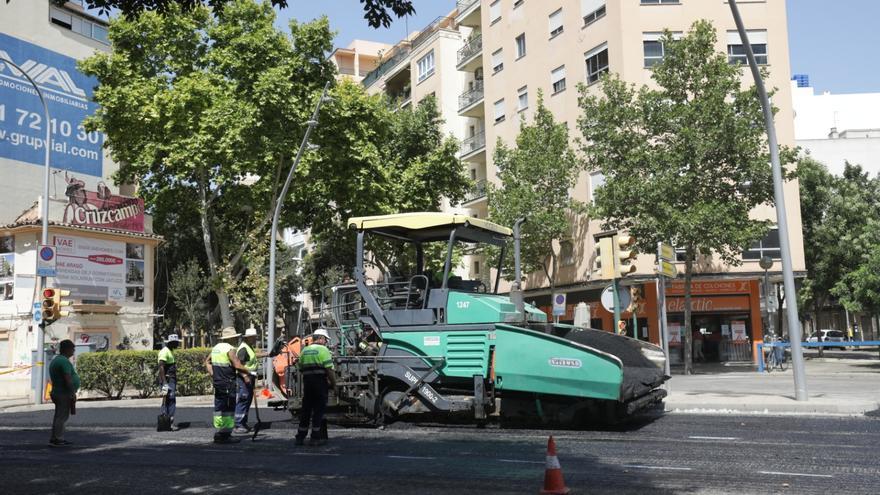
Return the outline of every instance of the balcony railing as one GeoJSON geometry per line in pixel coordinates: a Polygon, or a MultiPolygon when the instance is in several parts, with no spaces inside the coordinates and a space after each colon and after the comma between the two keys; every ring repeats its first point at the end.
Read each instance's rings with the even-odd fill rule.
{"type": "Polygon", "coordinates": [[[396,109],[400,108],[404,106],[411,100],[412,94],[411,88],[407,87],[400,91],[389,95],[389,99],[390,103],[392,109],[396,109]]]}
{"type": "Polygon", "coordinates": [[[481,0],[458,0],[457,3],[457,9],[459,13],[463,12],[473,5],[474,4],[479,2],[481,0]]]}
{"type": "Polygon", "coordinates": [[[389,71],[395,67],[402,61],[408,57],[411,51],[411,46],[408,44],[402,44],[397,46],[392,56],[386,60],[385,60],[375,69],[365,76],[362,82],[364,87],[368,87],[389,71]]]}
{"type": "Polygon", "coordinates": [[[484,197],[487,195],[487,181],[484,179],[476,182],[469,192],[465,195],[463,203],[468,203],[484,197]]]}
{"type": "Polygon", "coordinates": [[[482,36],[479,35],[474,38],[465,44],[462,48],[458,50],[457,59],[457,65],[460,65],[482,50],[482,36]]]}
{"type": "Polygon", "coordinates": [[[482,131],[462,141],[461,148],[461,156],[464,156],[479,150],[485,147],[485,133],[486,132],[482,131]]]}
{"type": "Polygon", "coordinates": [[[482,80],[476,80],[473,88],[464,93],[459,96],[459,111],[461,111],[484,98],[484,88],[482,80]]]}

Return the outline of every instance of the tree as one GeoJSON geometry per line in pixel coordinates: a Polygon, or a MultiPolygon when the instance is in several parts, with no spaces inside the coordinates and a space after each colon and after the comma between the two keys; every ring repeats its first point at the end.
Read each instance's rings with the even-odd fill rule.
{"type": "Polygon", "coordinates": [[[197,259],[191,258],[186,263],[179,266],[173,271],[168,286],[168,293],[174,300],[175,304],[181,313],[180,321],[192,331],[200,337],[200,342],[204,345],[204,310],[207,303],[206,298],[210,292],[210,287],[197,259]]]}
{"type": "MultiPolygon", "coordinates": [[[[127,17],[131,17],[142,12],[156,11],[161,13],[176,12],[175,8],[180,8],[186,11],[191,10],[206,4],[213,8],[215,12],[220,12],[226,5],[235,0],[85,0],[86,7],[90,9],[97,9],[101,15],[117,10],[127,17]]],[[[359,0],[364,6],[364,17],[372,28],[382,27],[389,28],[392,21],[389,10],[399,18],[408,15],[414,15],[415,11],[411,0],[359,0]]],[[[280,8],[287,8],[289,0],[271,0],[271,5],[280,8]]],[[[63,4],[68,0],[52,0],[58,4],[63,4]]],[[[8,4],[10,0],[5,0],[8,4]]]]}
{"type": "MultiPolygon", "coordinates": [[[[570,145],[567,126],[554,120],[552,112],[545,107],[539,90],[537,107],[532,124],[521,120],[515,148],[510,148],[499,140],[493,157],[501,187],[490,184],[487,193],[490,219],[498,224],[512,226],[519,217],[526,217],[528,221],[522,226],[521,256],[523,273],[543,273],[552,293],[555,287],[560,264],[559,248],[555,247],[572,236],[574,215],[585,212],[585,205],[571,198],[570,191],[575,185],[582,167],[570,145]]],[[[506,255],[504,271],[511,278],[513,258],[506,255]]]]}
{"type": "MultiPolygon", "coordinates": [[[[385,97],[368,95],[360,84],[342,81],[333,93],[333,103],[321,119],[321,125],[316,128],[314,142],[320,150],[305,158],[294,182],[291,210],[299,213],[294,225],[310,229],[310,240],[314,247],[306,257],[303,274],[306,289],[316,294],[321,287],[338,282],[337,274],[353,275],[355,237],[346,224],[349,217],[420,211],[439,211],[445,197],[452,202],[460,201],[471,184],[457,156],[458,146],[453,138],[443,135],[441,117],[434,98],[425,98],[414,108],[393,109],[385,97]]],[[[398,254],[391,247],[375,243],[370,245],[375,262],[387,268],[398,254]]]]}
{"type": "Polygon", "coordinates": [[[332,38],[326,18],[306,24],[291,22],[289,37],[274,27],[275,16],[270,4],[234,0],[215,15],[202,6],[186,10],[171,3],[165,16],[150,12],[130,19],[122,17],[111,22],[109,32],[113,53],[100,53],[80,63],[82,71],[99,79],[94,98],[101,107],[86,125],[106,133],[114,161],[121,164],[115,180],[136,184],[149,205],[170,208],[185,206],[196,207],[205,257],[224,327],[234,324],[227,288],[247,273],[246,257],[253,238],[248,232],[265,232],[279,187],[279,181],[297,147],[316,95],[325,83],[333,79],[334,67],[324,56],[332,49],[332,38]]]}
{"type": "MultiPolygon", "coordinates": [[[[685,373],[692,373],[691,338],[691,283],[696,257],[718,255],[727,264],[740,265],[742,250],[765,234],[769,221],[751,218],[750,213],[757,205],[773,203],[772,177],[760,103],[754,88],[741,89],[741,67],[729,64],[727,56],[716,52],[716,31],[709,21],[697,21],[684,38],[676,42],[670,32],[664,33],[665,59],[651,70],[655,88],[628,86],[615,75],[603,77],[600,96],[594,95],[581,85],[579,127],[585,139],[583,150],[590,168],[604,174],[606,183],[595,193],[593,215],[603,219],[604,228],[627,230],[637,238],[643,252],[653,252],[658,241],[670,242],[685,251],[685,373]]],[[[781,160],[784,165],[794,161],[793,150],[782,147],[781,160]]]]}

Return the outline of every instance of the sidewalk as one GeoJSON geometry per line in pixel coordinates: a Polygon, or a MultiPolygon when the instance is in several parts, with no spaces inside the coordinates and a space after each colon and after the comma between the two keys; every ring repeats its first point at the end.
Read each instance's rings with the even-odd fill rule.
{"type": "MultiPolygon", "coordinates": [[[[77,400],[77,409],[92,408],[126,408],[153,407],[157,409],[161,406],[162,398],[155,398],[141,399],[99,400],[77,400]]],[[[55,406],[50,402],[39,405],[33,405],[29,398],[2,398],[0,402],[0,414],[46,410],[52,410],[55,406]]],[[[177,407],[213,407],[213,395],[195,396],[177,397],[177,407]]],[[[261,403],[265,401],[261,399],[261,403]]]]}
{"type": "Polygon", "coordinates": [[[756,373],[753,366],[698,366],[696,374],[687,376],[673,373],[673,378],[668,383],[669,394],[665,401],[666,412],[687,413],[843,415],[861,415],[880,408],[880,362],[876,359],[858,359],[815,358],[806,360],[806,385],[809,401],[795,401],[793,373],[790,368],[786,372],[756,373]]]}

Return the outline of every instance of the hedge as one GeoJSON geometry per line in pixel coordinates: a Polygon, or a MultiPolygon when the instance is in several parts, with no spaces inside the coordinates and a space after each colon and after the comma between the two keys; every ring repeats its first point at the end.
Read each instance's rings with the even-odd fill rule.
{"type": "MultiPolygon", "coordinates": [[[[138,397],[143,398],[153,396],[159,390],[158,375],[158,351],[125,351],[90,352],[77,356],[77,371],[80,377],[82,389],[97,391],[112,399],[120,399],[127,388],[137,390],[138,397]]],[[[204,361],[210,352],[210,348],[194,348],[174,351],[177,361],[177,394],[181,396],[209,394],[212,389],[211,377],[205,372],[204,361]]]]}

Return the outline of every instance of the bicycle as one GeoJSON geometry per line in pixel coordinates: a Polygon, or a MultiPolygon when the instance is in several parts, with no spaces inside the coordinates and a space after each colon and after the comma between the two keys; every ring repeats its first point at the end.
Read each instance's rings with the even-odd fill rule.
{"type": "MultiPolygon", "coordinates": [[[[787,367],[788,356],[785,351],[784,347],[777,345],[767,346],[767,356],[765,360],[766,364],[765,368],[768,373],[772,371],[774,367],[775,367],[784,372],[787,367]]],[[[772,343],[776,344],[776,342],[772,343]]]]}

